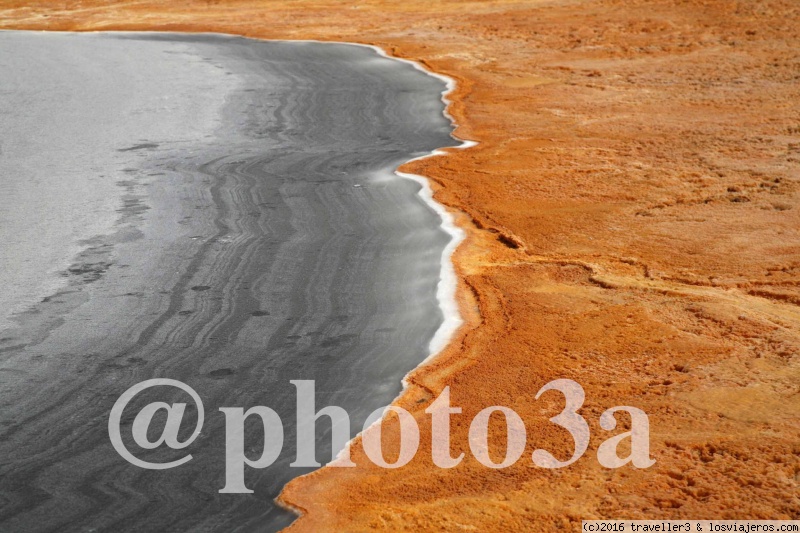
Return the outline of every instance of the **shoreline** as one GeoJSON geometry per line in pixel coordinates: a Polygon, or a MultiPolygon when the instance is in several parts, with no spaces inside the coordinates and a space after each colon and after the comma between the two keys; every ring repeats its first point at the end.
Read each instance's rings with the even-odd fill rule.
{"type": "MultiPolygon", "coordinates": [[[[125,307],[105,315],[112,320],[135,318],[127,337],[84,308],[79,317],[105,338],[103,347],[84,336],[71,313],[77,306],[56,309],[65,326],[45,331],[32,346],[50,359],[62,359],[59,337],[81,346],[76,352],[110,352],[97,370],[80,356],[74,357],[84,376],[114,374],[115,387],[129,383],[133,375],[215,380],[201,390],[212,404],[265,402],[287,416],[289,395],[281,393],[289,378],[318,380],[318,402],[338,404],[348,410],[359,429],[365,412],[393,401],[405,375],[428,353],[429,340],[448,328],[446,266],[442,261],[454,243],[440,208],[431,202],[425,181],[389,172],[413,156],[460,143],[451,136],[452,125],[442,112],[428,117],[430,108],[444,111],[442,80],[382,56],[373,48],[342,43],[305,44],[286,40],[251,40],[228,34],[93,32],[54,33],[48,44],[74,41],[91,49],[94,44],[129,45],[132,62],[138,45],[162,53],[188,53],[237,76],[236,88],[225,95],[224,118],[203,144],[176,145],[150,137],[145,146],[163,149],[129,166],[129,175],[169,176],[150,180],[154,188],[139,210],[149,211],[137,227],[139,246],[166,238],[198,248],[191,253],[155,246],[152,253],[181,279],[151,281],[163,289],[152,296],[130,288],[132,275],[148,279],[139,262],[118,259],[133,252],[120,241],[109,272],[80,289],[89,310],[123,293],[155,308],[138,317],[125,307]],[[164,190],[179,198],[180,210],[200,209],[201,224],[166,212],[164,190]],[[336,79],[351,91],[335,114],[319,108],[339,94],[321,89],[336,79]],[[247,385],[243,394],[214,392],[225,384],[247,385]],[[257,133],[282,123],[290,135],[257,133]],[[385,111],[375,115],[353,113],[361,105],[385,111]],[[337,77],[343,69],[350,74],[345,81],[337,77]],[[221,336],[229,340],[223,344],[209,341],[221,336]],[[321,128],[308,122],[320,116],[321,128]],[[287,294],[287,302],[269,295],[287,294]],[[385,136],[369,135],[377,127],[385,136]],[[179,225],[165,224],[165,215],[179,225]],[[301,261],[306,268],[288,268],[301,261]]],[[[259,508],[258,501],[276,496],[286,481],[308,469],[287,468],[292,444],[265,476],[253,470],[251,480],[259,477],[258,498],[219,498],[207,500],[206,511],[186,515],[200,500],[182,497],[183,481],[208,490],[218,472],[194,465],[160,481],[176,490],[175,525],[220,522],[207,509],[241,517],[237,526],[250,527],[260,519],[270,529],[289,520],[273,507],[259,508]]],[[[26,476],[26,453],[9,453],[2,488],[12,502],[1,519],[23,528],[31,514],[23,507],[59,509],[65,499],[75,498],[82,474],[51,495],[51,503],[20,498],[20,493],[45,481],[73,455],[56,444],[42,439],[41,475],[26,476]]],[[[80,432],[103,414],[70,396],[56,408],[32,394],[31,406],[50,413],[70,413],[68,424],[53,423],[50,432],[80,432]]],[[[129,469],[108,453],[101,436],[88,431],[98,466],[139,478],[129,488],[145,493],[154,476],[129,469]]],[[[21,392],[30,379],[44,379],[48,373],[29,371],[30,348],[18,346],[3,368],[31,374],[16,385],[21,392]]],[[[221,436],[212,428],[197,458],[208,463],[218,454],[221,436]]],[[[49,386],[61,394],[68,394],[69,369],[49,386]]],[[[4,435],[9,447],[26,442],[26,430],[4,435]]],[[[120,519],[113,511],[101,511],[85,525],[120,519]]],[[[18,409],[9,390],[3,399],[13,415],[18,409]]],[[[331,444],[323,438],[317,447],[323,458],[331,444]]],[[[40,35],[14,35],[22,44],[40,35]]]]}
{"type": "MultiPolygon", "coordinates": [[[[731,9],[720,0],[698,5],[636,0],[621,9],[613,2],[549,2],[509,6],[477,5],[466,15],[445,4],[421,8],[369,5],[337,13],[314,1],[291,7],[243,1],[222,8],[187,2],[86,7],[74,12],[52,8],[9,10],[5,26],[183,31],[209,30],[274,39],[364,40],[382,47],[395,57],[413,59],[458,81],[450,112],[458,121],[457,135],[482,141],[476,150],[415,162],[408,171],[428,176],[439,203],[468,213],[458,220],[468,237],[453,257],[463,289],[460,309],[468,324],[441,355],[410,379],[401,405],[419,415],[433,390],[457,382],[453,401],[468,417],[487,404],[514,405],[543,448],[570,450],[569,440],[550,431],[543,408],[556,415],[559,406],[536,404],[525,395],[557,376],[574,378],[587,389],[586,413],[595,414],[612,405],[637,405],[651,415],[651,448],[658,463],[649,470],[604,471],[591,456],[556,475],[515,466],[500,476],[470,463],[443,473],[424,460],[407,465],[404,476],[370,467],[330,470],[284,490],[306,513],[290,530],[316,531],[346,526],[353,530],[414,530],[427,524],[549,531],[592,517],[661,518],[752,516],[779,518],[797,516],[798,461],[793,439],[798,427],[795,390],[800,324],[796,309],[797,245],[796,125],[791,118],[800,94],[791,81],[792,45],[800,39],[786,4],[770,0],[760,8],[731,9]]],[[[602,430],[590,416],[592,455],[602,430]]],[[[454,454],[465,450],[465,431],[454,434],[454,454]]]]}
{"type": "MultiPolygon", "coordinates": [[[[435,358],[457,336],[459,331],[465,324],[459,309],[458,287],[461,280],[456,274],[452,257],[456,250],[466,237],[466,231],[456,224],[454,216],[446,207],[435,200],[429,179],[424,176],[400,171],[399,168],[427,158],[448,155],[443,149],[435,149],[429,153],[409,160],[401,164],[391,172],[396,175],[413,181],[422,186],[418,194],[422,199],[441,218],[441,228],[450,236],[450,240],[442,252],[440,278],[437,287],[437,297],[444,319],[429,343],[428,354],[421,362],[404,376],[401,381],[402,389],[399,396],[389,404],[393,406],[409,386],[408,378],[435,358]]],[[[457,124],[454,118],[449,114],[448,109],[451,103],[447,96],[456,89],[457,84],[452,78],[429,71],[421,64],[412,60],[393,57],[380,47],[375,45],[347,42],[341,43],[371,48],[383,57],[407,63],[426,74],[446,82],[447,86],[441,93],[441,99],[444,104],[443,114],[450,120],[455,132],[457,124]]],[[[345,452],[349,455],[352,444],[361,439],[364,432],[369,431],[383,423],[389,406],[387,406],[382,416],[367,428],[361,431],[348,441],[344,449],[337,453],[330,463],[325,464],[320,468],[335,467],[345,452]]],[[[281,494],[274,500],[280,505],[301,517],[305,513],[291,501],[284,501],[281,494]]],[[[451,133],[452,138],[462,143],[450,149],[465,150],[478,145],[476,141],[462,139],[451,133]]],[[[330,43],[334,41],[303,40],[302,42],[330,43]]]]}
{"type": "MultiPolygon", "coordinates": [[[[428,158],[443,156],[448,156],[448,149],[465,150],[478,145],[477,141],[459,138],[455,133],[458,127],[456,120],[448,111],[453,103],[448,96],[457,90],[457,83],[455,79],[429,70],[421,62],[393,56],[379,46],[367,43],[340,41],[323,41],[311,39],[276,39],[252,38],[256,40],[266,42],[287,42],[331,44],[341,44],[368,48],[388,59],[408,64],[427,75],[445,82],[446,87],[441,94],[441,99],[445,106],[443,113],[453,125],[452,137],[461,144],[453,147],[437,148],[427,154],[410,159],[389,171],[398,176],[413,181],[421,186],[418,196],[441,218],[441,228],[450,236],[450,240],[442,252],[440,280],[437,289],[437,300],[445,319],[430,341],[427,356],[401,379],[402,395],[409,386],[408,378],[420,370],[429,363],[451,343],[465,324],[459,308],[457,289],[460,279],[456,275],[452,257],[455,251],[466,238],[466,231],[456,224],[454,214],[445,206],[436,201],[428,178],[421,175],[399,171],[400,168],[428,158]]],[[[128,34],[134,36],[149,33],[159,34],[163,32],[157,31],[149,32],[138,30],[88,30],[84,31],[62,30],[54,32],[47,30],[51,33],[101,34],[128,34]]],[[[207,31],[209,32],[174,32],[183,34],[230,38],[249,38],[241,35],[207,31]]],[[[362,438],[362,430],[348,442],[346,448],[338,452],[333,460],[322,468],[337,462],[342,454],[348,451],[353,442],[362,438]]],[[[302,516],[301,511],[290,502],[281,501],[280,495],[276,500],[277,504],[302,516]]],[[[368,430],[383,422],[383,417],[371,425],[368,430]]],[[[399,400],[399,395],[391,404],[399,400]]],[[[467,213],[457,212],[462,216],[467,213]]]]}

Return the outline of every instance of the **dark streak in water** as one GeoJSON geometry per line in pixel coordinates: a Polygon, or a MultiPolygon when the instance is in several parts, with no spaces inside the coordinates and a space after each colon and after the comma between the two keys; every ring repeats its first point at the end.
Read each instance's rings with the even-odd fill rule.
{"type": "Polygon", "coordinates": [[[119,152],[126,152],[146,149],[150,149],[157,148],[159,145],[155,143],[143,143],[139,144],[126,148],[116,150],[119,152]]]}

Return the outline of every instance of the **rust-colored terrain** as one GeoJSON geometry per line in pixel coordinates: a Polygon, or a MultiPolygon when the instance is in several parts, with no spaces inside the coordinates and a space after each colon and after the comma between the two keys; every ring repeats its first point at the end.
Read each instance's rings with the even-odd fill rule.
{"type": "MultiPolygon", "coordinates": [[[[305,512],[292,531],[547,531],[576,528],[581,518],[800,518],[800,5],[795,1],[658,0],[499,2],[232,2],[164,2],[0,2],[0,27],[21,29],[218,31],[263,38],[340,40],[376,44],[399,57],[414,59],[459,81],[450,110],[458,124],[457,136],[478,141],[478,147],[409,164],[405,169],[431,178],[439,201],[450,207],[469,236],[454,256],[461,279],[460,300],[467,323],[443,354],[408,378],[411,385],[397,403],[416,414],[423,443],[415,460],[396,471],[374,467],[356,442],[352,452],[358,468],[325,468],[288,485],[282,499],[305,512]],[[528,450],[513,467],[496,471],[478,464],[468,450],[467,431],[473,415],[491,404],[511,407],[527,422],[528,450]],[[599,413],[614,405],[635,405],[650,415],[652,468],[607,470],[596,461],[597,445],[613,434],[598,427],[599,413]],[[570,434],[547,421],[562,409],[562,397],[554,391],[535,401],[538,388],[558,377],[582,383],[588,397],[582,412],[593,431],[588,453],[576,463],[559,471],[533,467],[529,455],[536,447],[551,450],[563,461],[573,453],[570,434]],[[430,457],[430,417],[423,411],[445,385],[464,414],[453,417],[452,454],[467,452],[464,462],[449,471],[433,467],[430,457]]],[[[397,443],[397,424],[389,420],[383,429],[386,444],[397,443]]],[[[499,461],[505,440],[501,422],[493,433],[499,461]]]]}

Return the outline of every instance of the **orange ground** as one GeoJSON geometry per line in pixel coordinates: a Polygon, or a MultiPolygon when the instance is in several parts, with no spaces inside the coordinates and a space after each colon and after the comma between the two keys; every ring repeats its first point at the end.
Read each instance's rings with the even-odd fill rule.
{"type": "MultiPolygon", "coordinates": [[[[482,143],[470,150],[415,163],[404,169],[431,177],[440,202],[450,206],[470,235],[456,254],[462,307],[469,324],[439,358],[413,375],[412,385],[398,402],[418,415],[424,444],[414,463],[395,471],[372,467],[355,444],[356,469],[327,468],[289,484],[282,499],[306,511],[292,531],[552,531],[590,517],[655,518],[800,518],[800,4],[793,0],[630,0],[502,2],[355,2],[350,5],[320,1],[20,2],[1,0],[0,27],[42,29],[126,29],[228,32],[261,38],[342,40],[378,44],[397,56],[418,60],[460,82],[450,110],[459,124],[458,135],[482,143]],[[562,409],[556,392],[536,402],[532,397],[544,383],[563,376],[581,382],[588,396],[583,412],[593,429],[590,451],[573,466],[554,472],[532,467],[528,458],[505,470],[490,470],[469,459],[450,471],[432,468],[424,443],[429,440],[428,401],[446,385],[451,385],[453,403],[465,409],[453,428],[453,452],[467,451],[467,424],[481,407],[500,404],[514,408],[527,422],[530,452],[539,446],[570,456],[571,438],[546,420],[562,409]],[[652,453],[657,465],[645,470],[599,467],[594,450],[610,434],[600,429],[596,419],[607,406],[638,405],[650,415],[652,453]]],[[[394,424],[386,423],[386,443],[395,441],[394,424]]]]}

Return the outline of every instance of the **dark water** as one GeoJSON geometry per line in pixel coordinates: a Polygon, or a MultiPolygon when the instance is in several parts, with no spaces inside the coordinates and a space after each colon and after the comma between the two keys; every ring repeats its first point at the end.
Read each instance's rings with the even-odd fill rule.
{"type": "MultiPolygon", "coordinates": [[[[54,224],[47,238],[67,245],[49,260],[66,266],[54,275],[58,289],[12,316],[15,325],[0,333],[0,531],[275,531],[294,519],[272,502],[286,482],[308,470],[288,467],[295,457],[295,394],[290,379],[316,380],[316,406],[339,405],[349,412],[353,436],[371,411],[390,402],[401,391],[400,379],[427,356],[429,342],[443,319],[435,296],[442,251],[449,240],[437,215],[417,196],[419,184],[391,174],[399,163],[439,147],[456,145],[440,99],[443,82],[364,47],[334,44],[263,42],[221,36],[157,34],[49,34],[0,32],[0,81],[0,101],[6,117],[17,116],[9,134],[17,140],[0,155],[0,185],[14,179],[12,168],[27,168],[27,181],[68,180],[85,189],[76,199],[64,198],[67,213],[82,209],[77,221],[54,224]],[[147,461],[164,462],[192,453],[193,460],[172,470],[143,470],[124,461],[110,445],[107,426],[111,406],[128,387],[149,378],[174,378],[194,387],[204,402],[206,422],[200,437],[184,451],[141,451],[126,437],[130,450],[147,461]],[[277,463],[263,470],[246,469],[246,483],[254,494],[219,494],[224,484],[224,418],[219,407],[272,407],[282,417],[286,441],[277,463]],[[25,123],[13,110],[59,100],[59,104],[25,123]],[[112,221],[88,230],[79,220],[92,219],[93,210],[112,221]],[[29,147],[46,130],[51,141],[34,150],[29,147]]],[[[58,190],[14,184],[45,221],[57,211],[58,190]]],[[[0,251],[14,266],[37,260],[20,239],[5,239],[0,251]]],[[[329,424],[322,418],[317,428],[317,459],[323,463],[331,459],[329,424]]],[[[246,441],[251,459],[261,450],[261,429],[255,421],[247,426],[246,441]]],[[[40,275],[15,278],[25,294],[33,295],[50,281],[40,275]]],[[[150,401],[187,401],[187,397],[154,389],[150,401]]],[[[124,415],[122,433],[129,435],[135,409],[124,415]]],[[[189,409],[186,425],[197,415],[189,409]]],[[[24,239],[36,239],[36,227],[24,239]]]]}

